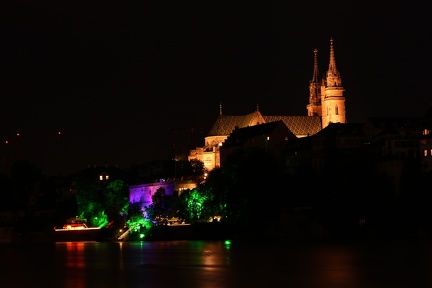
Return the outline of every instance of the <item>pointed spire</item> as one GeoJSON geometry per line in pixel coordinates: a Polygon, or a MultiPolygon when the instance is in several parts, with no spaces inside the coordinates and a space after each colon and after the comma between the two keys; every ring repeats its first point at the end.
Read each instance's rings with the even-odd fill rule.
{"type": "MultiPolygon", "coordinates": [[[[318,80],[319,76],[318,59],[318,50],[314,48],[314,62],[313,75],[311,81],[310,79],[309,92],[309,104],[311,105],[315,105],[319,103],[321,99],[320,94],[320,81],[318,80]]],[[[311,111],[310,111],[310,113],[315,113],[311,111]]]]}
{"type": "Polygon", "coordinates": [[[330,38],[330,59],[329,68],[327,72],[327,86],[332,87],[338,87],[342,86],[342,82],[340,76],[340,75],[336,67],[334,48],[333,40],[334,39],[330,38]]]}
{"type": "Polygon", "coordinates": [[[220,114],[218,115],[222,115],[222,104],[221,101],[219,106],[220,110],[220,114]]]}
{"type": "Polygon", "coordinates": [[[256,111],[259,112],[259,104],[257,102],[256,107],[256,111]]]}
{"type": "Polygon", "coordinates": [[[330,71],[334,74],[336,74],[337,73],[336,62],[335,63],[334,48],[333,40],[334,39],[330,38],[330,58],[329,69],[329,73],[330,71]]]}
{"type": "Polygon", "coordinates": [[[318,63],[318,55],[317,57],[318,50],[316,49],[314,49],[314,63],[313,76],[311,82],[312,83],[318,83],[319,72],[318,63]]]}

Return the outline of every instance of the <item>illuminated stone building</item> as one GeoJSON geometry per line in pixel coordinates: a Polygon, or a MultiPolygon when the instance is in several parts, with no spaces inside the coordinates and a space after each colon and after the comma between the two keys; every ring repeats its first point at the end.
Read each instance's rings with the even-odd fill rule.
{"type": "Polygon", "coordinates": [[[160,181],[156,182],[142,184],[132,185],[129,186],[129,199],[130,203],[140,203],[141,208],[149,207],[152,203],[152,198],[156,192],[160,189],[164,190],[166,195],[173,195],[177,196],[181,194],[184,190],[191,190],[195,189],[198,185],[194,182],[186,181],[174,181],[170,180],[166,181],[161,179],[160,181]]]}
{"type": "Polygon", "coordinates": [[[231,133],[237,128],[242,128],[277,121],[282,121],[291,132],[298,138],[309,136],[313,135],[320,131],[331,123],[346,123],[345,97],[343,95],[344,90],[339,72],[336,67],[333,39],[330,39],[330,58],[329,67],[325,76],[323,79],[319,79],[319,73],[317,55],[317,49],[314,50],[314,63],[313,76],[309,86],[309,102],[306,107],[308,115],[302,116],[275,115],[275,116],[262,115],[257,107],[256,111],[246,115],[240,116],[228,116],[223,114],[221,104],[219,115],[206,137],[205,136],[204,147],[197,147],[189,151],[188,160],[196,159],[203,162],[206,170],[209,171],[221,165],[220,148],[231,133]]]}

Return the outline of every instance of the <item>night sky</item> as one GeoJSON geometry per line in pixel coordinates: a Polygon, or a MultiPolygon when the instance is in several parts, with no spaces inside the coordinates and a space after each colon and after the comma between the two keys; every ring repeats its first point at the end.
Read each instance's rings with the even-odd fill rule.
{"type": "Polygon", "coordinates": [[[2,71],[1,83],[0,128],[2,167],[6,167],[13,159],[27,159],[47,175],[70,174],[91,165],[118,165],[122,168],[156,159],[166,159],[174,147],[179,151],[188,147],[202,144],[204,136],[218,115],[220,102],[226,115],[243,115],[255,111],[257,103],[263,115],[307,115],[308,87],[313,71],[313,49],[318,48],[320,76],[328,69],[330,37],[334,39],[336,61],[345,91],[348,122],[362,122],[368,117],[421,117],[429,105],[431,80],[431,31],[429,27],[432,11],[430,1],[399,1],[407,4],[383,4],[378,1],[372,5],[340,1],[302,1],[298,4],[291,1],[252,1],[234,4],[223,1],[205,1],[189,4],[184,1],[138,1],[130,3],[103,1],[3,1],[0,5],[0,67],[2,71]]]}

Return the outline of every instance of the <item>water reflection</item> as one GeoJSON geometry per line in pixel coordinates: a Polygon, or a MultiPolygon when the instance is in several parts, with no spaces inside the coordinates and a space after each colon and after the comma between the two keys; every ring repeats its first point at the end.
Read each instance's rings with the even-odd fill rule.
{"type": "Polygon", "coordinates": [[[67,280],[64,287],[71,288],[85,288],[85,280],[84,282],[85,277],[84,272],[85,265],[84,246],[84,242],[65,242],[67,254],[65,252],[65,264],[67,268],[70,268],[65,271],[71,273],[71,275],[67,275],[66,277],[67,280]]]}
{"type": "Polygon", "coordinates": [[[360,287],[372,288],[377,287],[429,287],[432,283],[432,247],[430,243],[395,245],[309,245],[297,243],[265,243],[226,241],[158,241],[154,242],[69,242],[48,244],[20,245],[0,245],[2,287],[72,287],[76,288],[95,287],[200,287],[208,288],[219,287],[306,287],[332,288],[345,287],[353,288],[360,287]]]}
{"type": "Polygon", "coordinates": [[[333,287],[353,287],[352,284],[361,282],[357,273],[355,262],[356,254],[354,250],[350,247],[329,247],[326,249],[318,249],[315,252],[315,265],[316,277],[318,282],[327,283],[333,287]]]}
{"type": "Polygon", "coordinates": [[[83,268],[85,267],[84,250],[84,244],[86,243],[80,242],[67,242],[66,245],[67,250],[66,257],[66,266],[70,268],[83,268]]]}

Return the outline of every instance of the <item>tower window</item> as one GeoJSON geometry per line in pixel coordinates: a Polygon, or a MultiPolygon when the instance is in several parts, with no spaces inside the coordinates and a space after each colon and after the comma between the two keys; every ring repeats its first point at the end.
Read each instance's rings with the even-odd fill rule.
{"type": "Polygon", "coordinates": [[[338,107],[336,105],[335,110],[335,115],[338,115],[338,107]]]}

